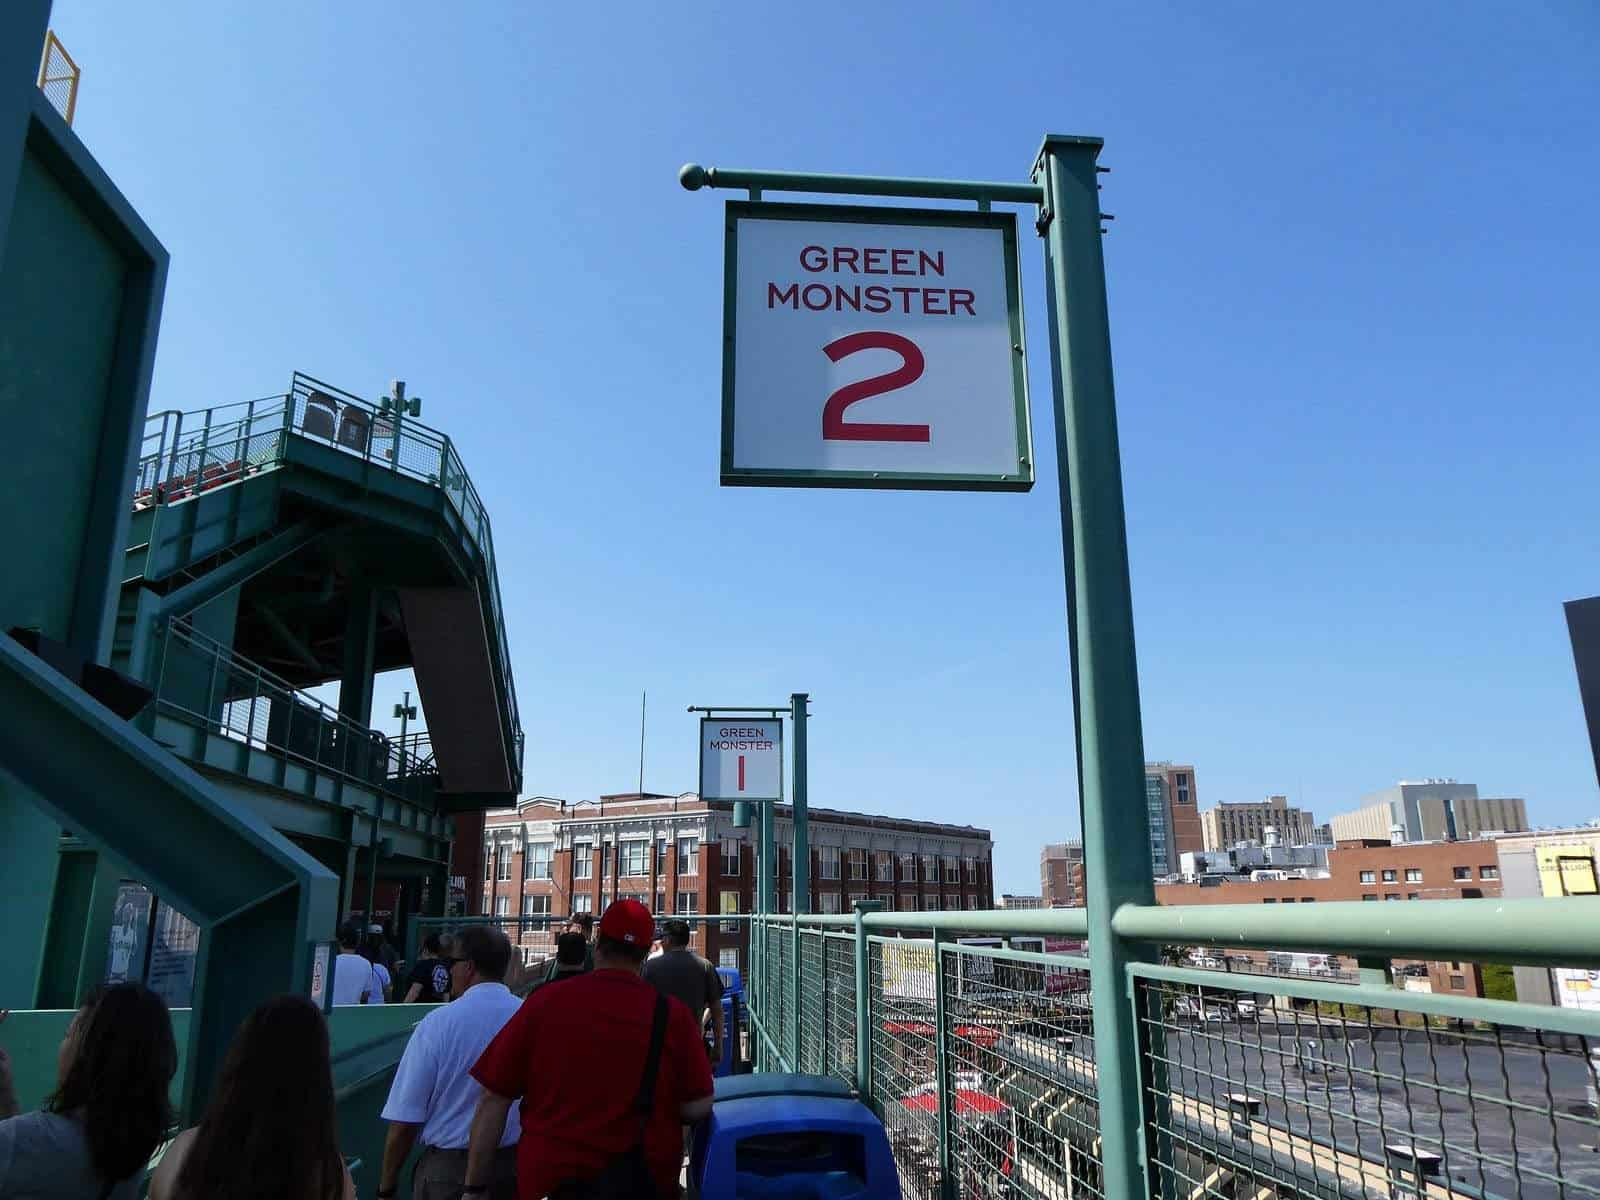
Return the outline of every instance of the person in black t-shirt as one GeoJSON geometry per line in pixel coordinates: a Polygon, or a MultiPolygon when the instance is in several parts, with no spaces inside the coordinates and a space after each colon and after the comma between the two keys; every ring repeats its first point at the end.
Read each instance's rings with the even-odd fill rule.
{"type": "Polygon", "coordinates": [[[423,940],[423,952],[411,969],[407,981],[409,986],[402,1002],[444,1003],[451,999],[451,973],[453,942],[449,936],[430,931],[423,940]]]}

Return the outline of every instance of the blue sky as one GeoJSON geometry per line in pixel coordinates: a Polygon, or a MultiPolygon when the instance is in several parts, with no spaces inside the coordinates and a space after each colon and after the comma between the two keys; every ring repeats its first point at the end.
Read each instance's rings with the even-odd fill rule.
{"type": "Polygon", "coordinates": [[[639,691],[651,694],[645,785],[674,792],[695,786],[693,703],[768,703],[811,691],[813,803],[985,825],[994,832],[999,887],[1036,891],[1038,845],[1078,831],[1040,249],[1025,220],[1022,259],[1040,482],[1027,496],[719,489],[721,203],[735,193],[681,191],[680,163],[1020,180],[1046,130],[1105,137],[1108,272],[1147,757],[1194,762],[1202,804],[1288,792],[1324,817],[1397,778],[1448,775],[1527,800],[1541,825],[1600,815],[1560,602],[1600,591],[1597,567],[1600,121],[1600,17],[1591,3],[1341,5],[1337,17],[1282,5],[463,5],[122,3],[57,0],[53,24],[84,70],[76,129],[173,254],[152,403],[189,409],[282,391],[296,367],[373,397],[398,375],[456,442],[492,513],[528,742],[527,790],[575,799],[636,785],[639,691]]]}

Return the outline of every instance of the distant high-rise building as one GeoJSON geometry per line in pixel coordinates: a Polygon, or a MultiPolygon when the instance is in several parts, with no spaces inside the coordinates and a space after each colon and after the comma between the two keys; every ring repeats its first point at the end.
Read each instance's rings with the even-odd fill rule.
{"type": "Polygon", "coordinates": [[[1360,808],[1332,817],[1330,824],[1334,841],[1383,839],[1398,842],[1470,840],[1488,833],[1527,831],[1526,802],[1520,798],[1479,798],[1477,786],[1439,778],[1419,781],[1404,781],[1363,798],[1360,808]]]}
{"type": "Polygon", "coordinates": [[[1046,907],[1082,907],[1084,903],[1084,871],[1083,848],[1081,841],[1074,841],[1046,844],[1041,850],[1041,906],[1046,907]]]}
{"type": "Polygon", "coordinates": [[[1204,850],[1204,840],[1198,808],[1196,777],[1193,765],[1162,762],[1145,763],[1146,800],[1150,826],[1152,869],[1154,876],[1160,877],[1178,872],[1181,854],[1204,850]]]}
{"type": "Polygon", "coordinates": [[[1309,811],[1288,805],[1286,797],[1274,794],[1261,803],[1223,803],[1200,813],[1204,849],[1209,851],[1227,849],[1239,843],[1250,841],[1266,843],[1268,830],[1275,830],[1278,843],[1284,845],[1304,845],[1314,842],[1315,819],[1309,811]]]}

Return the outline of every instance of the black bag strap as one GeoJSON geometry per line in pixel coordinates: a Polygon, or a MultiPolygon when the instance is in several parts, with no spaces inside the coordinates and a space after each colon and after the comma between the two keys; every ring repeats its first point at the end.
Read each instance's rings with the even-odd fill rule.
{"type": "Polygon", "coordinates": [[[645,1125],[653,1112],[656,1086],[669,1016],[668,1002],[665,994],[657,993],[654,1008],[650,1041],[640,1086],[633,1106],[643,1119],[640,1135],[642,1141],[645,1125]]]}

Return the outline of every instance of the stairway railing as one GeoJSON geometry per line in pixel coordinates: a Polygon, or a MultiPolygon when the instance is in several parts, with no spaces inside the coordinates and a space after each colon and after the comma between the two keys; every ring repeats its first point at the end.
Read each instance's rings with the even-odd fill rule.
{"type": "Polygon", "coordinates": [[[149,415],[132,497],[136,509],[181,500],[282,463],[291,437],[315,442],[440,489],[448,499],[469,541],[481,557],[487,581],[484,598],[492,619],[498,670],[508,709],[508,732],[519,787],[524,746],[490,519],[449,435],[296,371],[289,393],[192,412],[165,411],[149,415]]]}
{"type": "Polygon", "coordinates": [[[336,709],[179,621],[168,627],[155,684],[157,711],[174,715],[187,722],[203,724],[214,733],[345,778],[391,791],[401,775],[413,776],[431,771],[410,743],[404,748],[383,734],[351,720],[336,709]]]}

